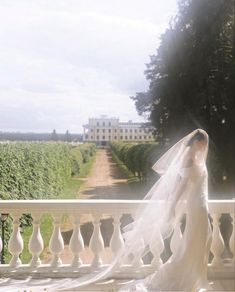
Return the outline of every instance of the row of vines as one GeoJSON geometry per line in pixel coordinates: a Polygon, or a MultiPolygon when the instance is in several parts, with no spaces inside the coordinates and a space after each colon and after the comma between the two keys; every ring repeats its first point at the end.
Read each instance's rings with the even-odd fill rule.
{"type": "Polygon", "coordinates": [[[60,193],[68,179],[73,175],[79,174],[82,163],[88,162],[89,158],[95,153],[95,144],[89,143],[80,145],[75,147],[69,144],[61,142],[18,142],[14,143],[6,143],[0,144],[0,199],[44,199],[56,197],[60,193]]]}
{"type": "MultiPolygon", "coordinates": [[[[71,177],[79,175],[83,164],[87,163],[96,151],[96,146],[92,143],[81,144],[77,146],[72,146],[71,144],[63,142],[13,142],[9,143],[0,143],[0,200],[39,199],[50,199],[58,197],[63,190],[66,184],[71,177]]],[[[5,228],[5,239],[4,244],[6,251],[12,228],[12,218],[8,217],[5,228]]],[[[32,218],[30,214],[25,214],[20,218],[20,226],[24,231],[24,226],[32,226],[32,218]]]]}

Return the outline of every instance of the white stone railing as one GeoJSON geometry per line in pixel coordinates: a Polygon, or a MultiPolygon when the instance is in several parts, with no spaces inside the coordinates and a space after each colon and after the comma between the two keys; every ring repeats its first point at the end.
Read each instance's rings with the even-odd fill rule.
{"type": "MultiPolygon", "coordinates": [[[[60,277],[71,276],[75,276],[86,273],[93,269],[108,265],[108,263],[103,261],[101,254],[105,248],[103,239],[100,228],[100,220],[109,217],[113,217],[113,230],[109,246],[114,257],[124,243],[121,232],[120,224],[120,220],[123,214],[131,214],[133,217],[136,209],[139,204],[147,204],[149,201],[137,200],[24,200],[12,201],[4,200],[0,202],[0,215],[9,214],[13,220],[13,228],[8,245],[8,250],[11,255],[11,259],[9,264],[0,264],[0,274],[11,275],[26,273],[41,277],[50,275],[60,277]],[[44,242],[40,230],[40,218],[45,213],[50,214],[53,218],[53,222],[54,228],[50,238],[49,247],[52,258],[50,264],[41,264],[40,255],[44,248],[44,242]],[[28,245],[28,249],[32,257],[31,261],[27,264],[22,264],[20,258],[24,245],[20,230],[20,219],[23,214],[31,214],[33,221],[33,231],[28,245]],[[64,243],[61,231],[61,219],[63,214],[68,214],[73,222],[73,232],[69,244],[69,248],[73,256],[73,258],[70,264],[64,264],[61,260],[61,254],[64,249],[64,243]],[[81,224],[81,217],[89,215],[94,227],[92,235],[89,242],[89,249],[93,256],[91,263],[83,263],[80,255],[84,249],[84,241],[80,228],[81,224]]],[[[222,214],[229,214],[233,225],[234,220],[235,204],[235,200],[209,200],[209,210],[213,225],[213,239],[211,249],[213,256],[212,262],[208,263],[208,272],[216,277],[220,276],[229,278],[233,277],[234,267],[234,241],[235,233],[233,229],[228,245],[233,256],[228,259],[223,259],[221,256],[225,248],[225,243],[220,231],[220,218],[222,214]]],[[[119,273],[121,275],[138,277],[138,271],[141,275],[155,271],[162,263],[160,256],[164,249],[164,244],[160,237],[158,250],[151,250],[153,257],[149,264],[144,264],[140,255],[130,264],[127,263],[119,273]]],[[[179,222],[172,237],[170,245],[171,251],[173,252],[178,241],[182,235],[179,222]]],[[[0,252],[2,248],[2,240],[0,236],[0,252]]]]}

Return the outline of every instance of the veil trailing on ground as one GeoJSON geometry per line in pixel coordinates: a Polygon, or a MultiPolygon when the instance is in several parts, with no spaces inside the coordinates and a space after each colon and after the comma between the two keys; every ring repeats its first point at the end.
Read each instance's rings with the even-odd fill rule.
{"type": "Polygon", "coordinates": [[[49,291],[59,291],[74,288],[78,288],[115,275],[122,265],[130,261],[130,254],[135,260],[135,256],[142,257],[152,250],[157,250],[159,245],[159,233],[164,240],[171,235],[175,226],[185,212],[184,203],[187,198],[187,194],[190,188],[186,187],[178,200],[176,200],[178,190],[183,179],[180,175],[180,171],[185,167],[185,162],[189,157],[189,153],[190,147],[188,143],[193,136],[198,132],[202,133],[205,137],[206,145],[201,152],[197,152],[197,159],[198,163],[205,163],[208,151],[208,135],[203,129],[196,129],[179,141],[166,152],[151,168],[161,176],[147,193],[143,199],[143,203],[136,210],[134,221],[125,226],[123,230],[124,245],[115,256],[110,265],[75,279],[71,279],[55,282],[51,286],[48,282],[49,291]],[[173,206],[176,212],[171,212],[173,206]]]}
{"type": "Polygon", "coordinates": [[[180,172],[184,167],[186,159],[189,159],[188,152],[190,148],[187,144],[193,136],[198,132],[205,135],[206,145],[201,152],[197,152],[198,163],[205,163],[208,151],[208,135],[203,129],[196,129],[184,137],[173,146],[161,157],[156,162],[151,168],[161,176],[148,192],[143,199],[147,203],[140,204],[136,211],[134,221],[125,226],[123,230],[124,246],[119,251],[109,266],[102,270],[92,272],[68,283],[64,283],[64,288],[60,284],[60,289],[67,288],[71,285],[78,287],[96,282],[97,281],[111,276],[124,264],[130,261],[130,254],[142,257],[147,254],[150,250],[158,249],[159,243],[159,231],[163,239],[168,238],[172,233],[175,226],[185,212],[184,202],[187,198],[188,187],[184,188],[184,194],[181,195],[175,207],[175,214],[171,214],[172,204],[175,204],[175,197],[181,182],[180,172]]]}

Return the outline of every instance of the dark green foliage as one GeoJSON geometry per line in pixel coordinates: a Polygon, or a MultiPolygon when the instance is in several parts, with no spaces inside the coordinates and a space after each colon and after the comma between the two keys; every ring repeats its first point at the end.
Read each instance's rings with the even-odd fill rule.
{"type": "Polygon", "coordinates": [[[95,149],[95,144],[91,143],[87,143],[85,144],[84,144],[80,146],[79,147],[80,150],[83,158],[83,163],[85,163],[89,161],[90,155],[91,157],[94,153],[95,149]]]}
{"type": "Polygon", "coordinates": [[[90,156],[94,155],[95,149],[95,144],[83,144],[74,147],[67,143],[59,142],[18,142],[14,143],[6,143],[0,144],[0,199],[43,199],[56,197],[60,193],[68,179],[73,175],[79,174],[81,164],[88,161],[90,156]]]}
{"type": "Polygon", "coordinates": [[[6,143],[0,144],[0,199],[42,199],[54,197],[61,191],[66,181],[71,176],[71,146],[63,143],[55,142],[40,142],[30,143],[19,142],[15,143],[6,143]]]}
{"type": "MultiPolygon", "coordinates": [[[[0,200],[39,199],[48,199],[55,198],[63,189],[67,180],[73,175],[77,175],[80,173],[81,165],[85,162],[82,153],[86,153],[86,162],[95,152],[96,148],[95,144],[89,143],[79,145],[74,147],[68,143],[60,142],[13,142],[9,143],[0,143],[0,200]]],[[[5,246],[7,249],[7,243],[10,237],[12,230],[12,220],[9,216],[6,222],[6,235],[5,246]]],[[[24,214],[19,221],[21,221],[20,226],[31,225],[32,221],[32,218],[30,214],[24,214]]]]}
{"type": "Polygon", "coordinates": [[[156,54],[150,57],[150,61],[145,72],[146,77],[149,81],[149,89],[145,92],[138,93],[132,98],[135,102],[139,114],[148,114],[152,123],[155,127],[159,138],[158,141],[164,145],[164,138],[169,138],[172,146],[178,139],[196,128],[204,128],[210,136],[210,145],[209,166],[217,167],[216,171],[211,168],[214,177],[212,181],[213,192],[233,195],[235,180],[235,137],[234,133],[235,123],[235,34],[234,17],[235,13],[234,0],[179,0],[179,13],[172,21],[169,27],[161,37],[161,41],[156,54]],[[227,178],[223,182],[222,177],[227,178]]]}
{"type": "Polygon", "coordinates": [[[81,152],[79,148],[77,147],[73,147],[71,151],[72,157],[72,164],[71,168],[72,166],[71,175],[73,176],[79,174],[81,165],[82,165],[83,161],[83,157],[81,152]]]}
{"type": "Polygon", "coordinates": [[[71,174],[74,175],[78,175],[80,172],[81,164],[86,163],[89,161],[90,157],[92,157],[95,153],[96,149],[96,145],[92,143],[85,143],[87,144],[82,144],[78,146],[73,147],[71,151],[72,157],[72,169],[71,174]]]}
{"type": "Polygon", "coordinates": [[[145,180],[150,179],[155,172],[152,170],[152,166],[164,151],[164,147],[156,143],[132,143],[118,142],[114,142],[110,144],[111,149],[118,157],[127,167],[134,175],[138,176],[139,180],[145,180]]]}

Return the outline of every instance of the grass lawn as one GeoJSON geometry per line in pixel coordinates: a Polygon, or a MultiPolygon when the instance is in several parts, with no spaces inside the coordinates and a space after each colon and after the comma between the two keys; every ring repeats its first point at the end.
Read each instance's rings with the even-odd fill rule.
{"type": "MultiPolygon", "coordinates": [[[[89,161],[89,162],[85,163],[81,169],[79,176],[72,177],[68,180],[63,191],[57,197],[52,199],[76,199],[79,190],[84,181],[84,177],[85,179],[89,173],[93,163],[95,160],[96,155],[93,155],[89,161]]],[[[46,247],[48,247],[51,235],[53,231],[53,220],[50,214],[43,214],[41,218],[40,230],[44,241],[44,252],[46,247]]],[[[32,257],[28,249],[28,245],[32,232],[33,226],[28,226],[23,229],[22,235],[24,242],[24,248],[22,253],[20,257],[23,264],[29,263],[32,257]]],[[[6,263],[9,263],[11,256],[9,253],[6,253],[6,263]]],[[[62,222],[64,222],[69,215],[62,215],[62,222]]],[[[39,258],[43,259],[45,255],[43,251],[39,258]]]]}

